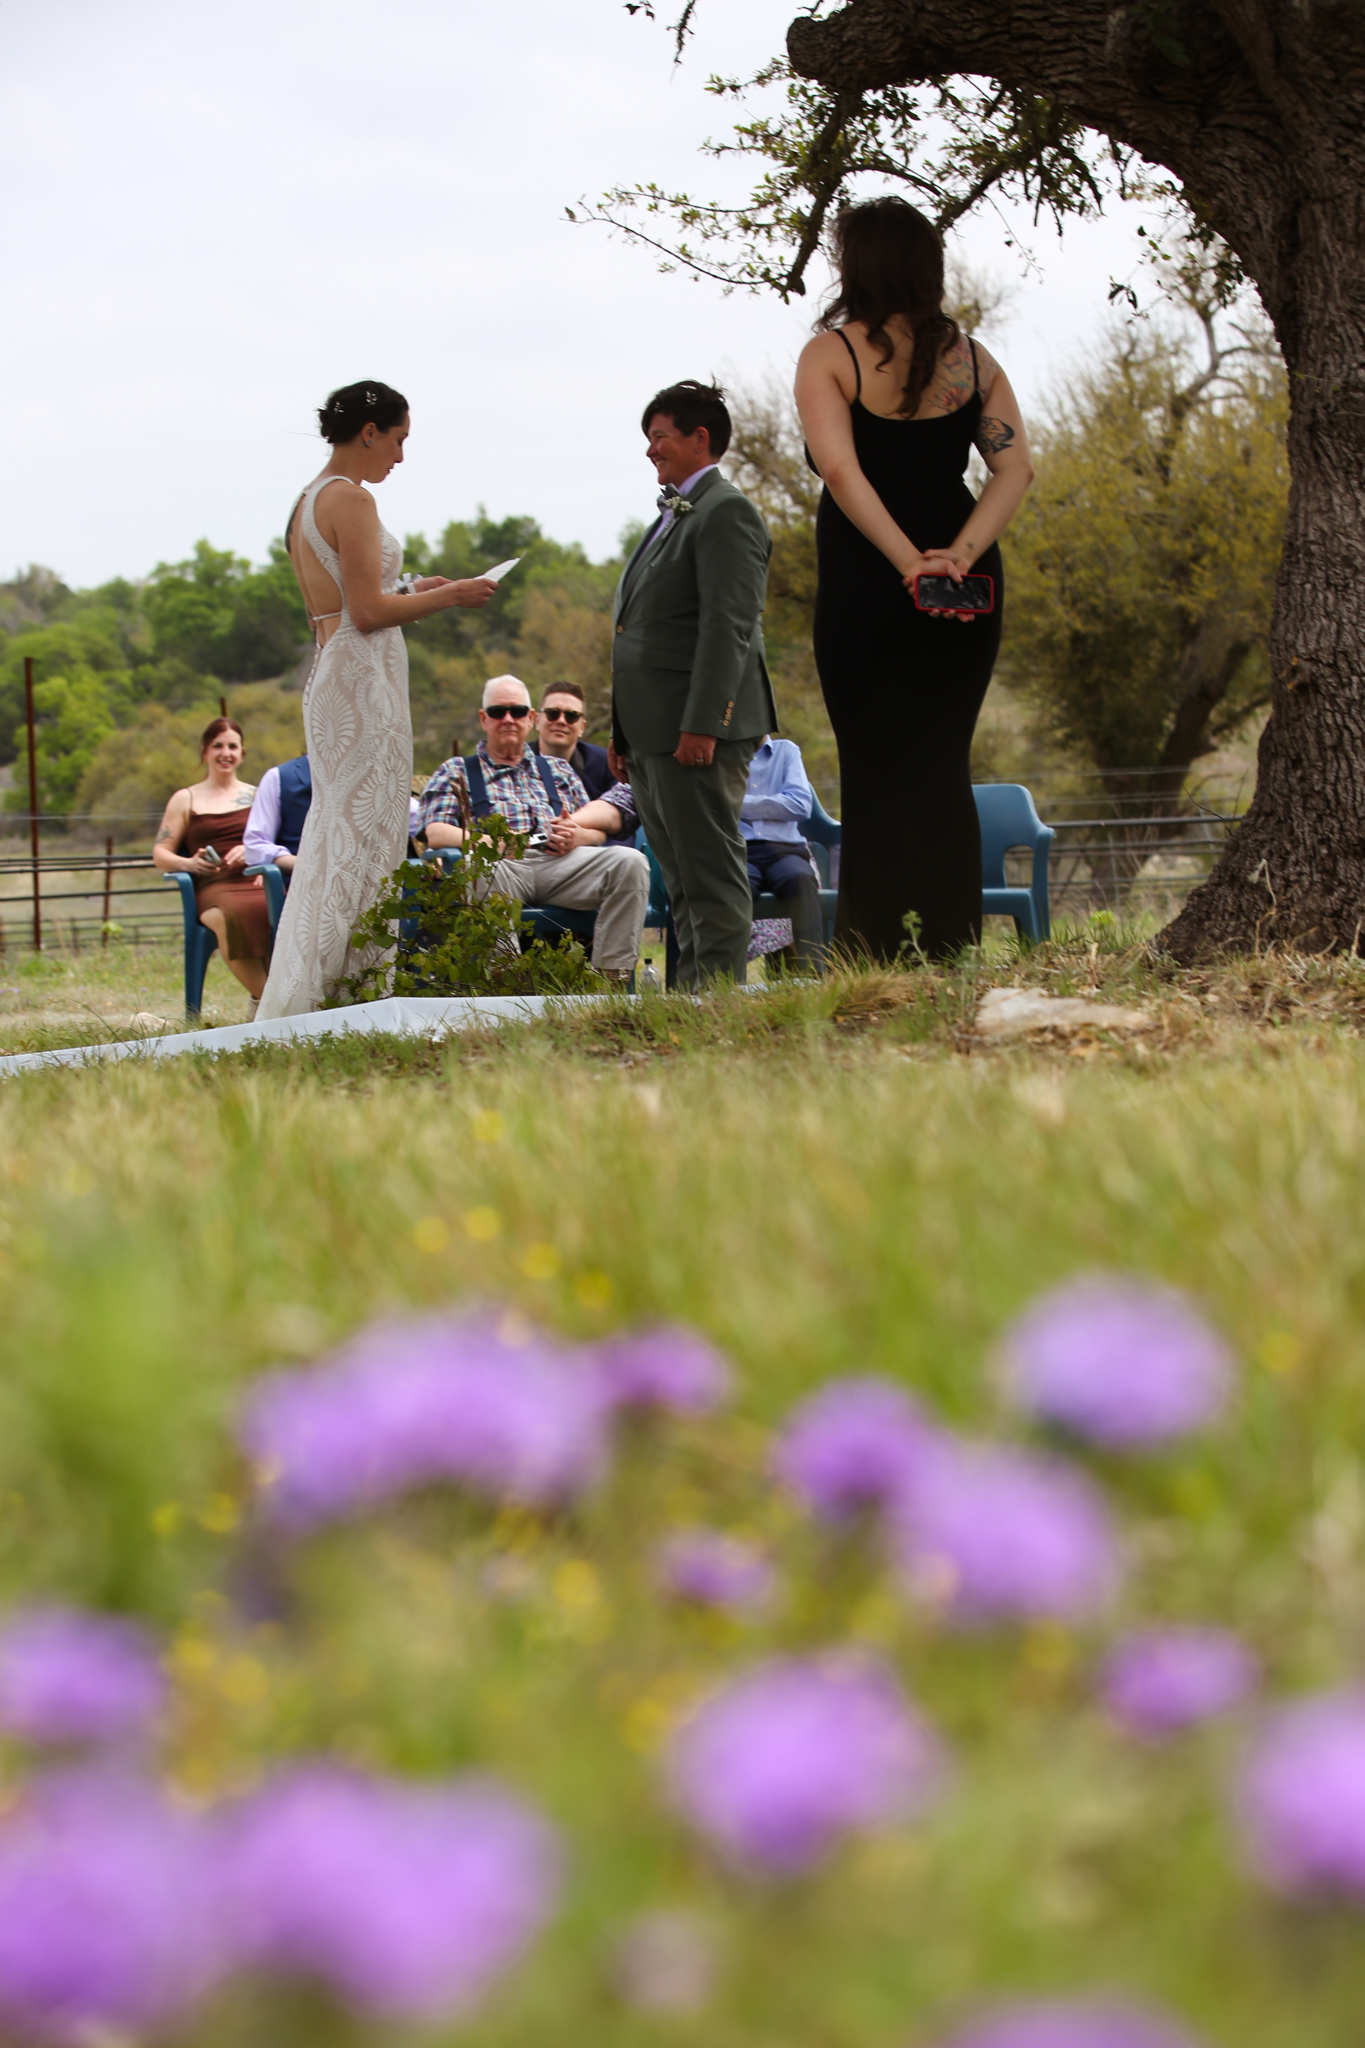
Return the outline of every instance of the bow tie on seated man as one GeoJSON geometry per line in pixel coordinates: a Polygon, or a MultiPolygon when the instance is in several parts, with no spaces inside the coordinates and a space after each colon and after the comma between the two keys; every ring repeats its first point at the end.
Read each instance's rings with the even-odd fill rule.
{"type": "Polygon", "coordinates": [[[646,453],[660,482],[660,517],[631,557],[617,590],[613,612],[613,771],[629,780],[647,837],[663,872],[679,938],[678,982],[685,987],[722,975],[743,982],[752,916],[744,843],[737,826],[751,758],[760,739],[776,722],[760,624],[771,544],[760,513],[718,470],[732,431],[723,391],[689,379],[658,393],[643,412],[646,453]]]}

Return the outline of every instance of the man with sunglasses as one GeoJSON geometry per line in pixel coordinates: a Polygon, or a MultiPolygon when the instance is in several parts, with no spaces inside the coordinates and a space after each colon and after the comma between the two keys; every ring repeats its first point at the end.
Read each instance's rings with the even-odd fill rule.
{"type": "Polygon", "coordinates": [[[527,847],[522,857],[499,860],[490,877],[489,891],[521,902],[597,911],[592,953],[593,965],[609,979],[624,985],[637,963],[649,888],[648,858],[632,846],[590,844],[569,817],[587,801],[587,793],[574,767],[554,754],[529,752],[527,743],[534,714],[526,684],[510,674],[487,682],[479,715],[482,734],[474,755],[449,758],[433,775],[421,798],[421,826],[431,848],[460,847],[464,837],[462,796],[476,821],[497,812],[513,831],[544,835],[544,844],[527,847]]]}
{"type": "Polygon", "coordinates": [[[566,761],[573,767],[591,800],[601,797],[614,782],[605,748],[588,742],[582,737],[586,723],[585,703],[582,690],[571,682],[556,682],[545,691],[537,721],[538,740],[533,743],[539,752],[566,761]]]}

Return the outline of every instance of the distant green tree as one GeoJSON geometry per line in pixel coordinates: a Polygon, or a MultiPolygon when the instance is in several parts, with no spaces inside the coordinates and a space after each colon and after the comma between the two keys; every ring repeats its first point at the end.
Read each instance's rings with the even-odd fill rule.
{"type": "Polygon", "coordinates": [[[228,681],[257,681],[281,675],[296,664],[309,639],[307,618],[288,557],[280,540],[272,543],[269,562],[260,570],[228,551],[218,551],[201,539],[189,561],[157,565],[143,596],[143,607],[152,631],[156,658],[179,662],[195,673],[228,681]]]}
{"type": "MultiPolygon", "coordinates": [[[[39,809],[47,813],[64,813],[71,809],[83,777],[103,741],[116,729],[107,677],[78,662],[67,664],[64,672],[35,683],[34,694],[37,773],[39,809]]],[[[5,794],[5,809],[26,812],[29,800],[27,732],[23,733],[13,786],[5,794]]]]}
{"type": "Polygon", "coordinates": [[[1095,368],[1078,375],[1036,432],[1037,480],[1007,538],[1006,662],[1047,737],[1094,764],[1112,798],[1142,797],[1141,810],[1153,816],[1182,815],[1190,768],[1271,701],[1268,630],[1288,492],[1286,384],[1273,349],[1257,339],[1225,346],[1207,303],[1196,307],[1204,331],[1205,360],[1198,362],[1184,338],[1142,328],[1116,329],[1095,368]]]}
{"type": "Polygon", "coordinates": [[[14,761],[24,741],[24,658],[32,658],[38,683],[74,673],[101,678],[114,721],[133,700],[134,684],[127,637],[113,608],[102,603],[80,608],[68,604],[59,608],[69,614],[42,625],[24,625],[16,632],[0,635],[0,761],[14,761]]]}

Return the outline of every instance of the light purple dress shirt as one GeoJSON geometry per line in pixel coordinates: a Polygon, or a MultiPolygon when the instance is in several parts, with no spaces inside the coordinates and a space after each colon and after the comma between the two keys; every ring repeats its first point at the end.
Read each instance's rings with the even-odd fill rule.
{"type": "Polygon", "coordinates": [[[810,818],[813,792],[805,771],[799,747],[793,741],[768,737],[761,744],[752,759],[739,821],[741,834],[747,840],[763,840],[790,845],[804,853],[808,849],[798,821],[810,818]]]}

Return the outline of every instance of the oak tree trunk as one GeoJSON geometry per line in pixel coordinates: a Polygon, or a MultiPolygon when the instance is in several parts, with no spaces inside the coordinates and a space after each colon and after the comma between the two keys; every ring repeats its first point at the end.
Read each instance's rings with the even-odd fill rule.
{"type": "Polygon", "coordinates": [[[1180,959],[1277,943],[1313,950],[1357,947],[1365,924],[1365,4],[1360,0],[999,0],[989,9],[964,9],[958,0],[852,0],[826,19],[798,18],[788,30],[788,53],[798,74],[844,90],[970,73],[1051,98],[1090,126],[1170,170],[1234,251],[1257,286],[1283,353],[1289,378],[1291,494],[1271,628],[1272,711],[1260,743],[1255,801],[1208,881],[1194,891],[1162,941],[1180,959]]]}

